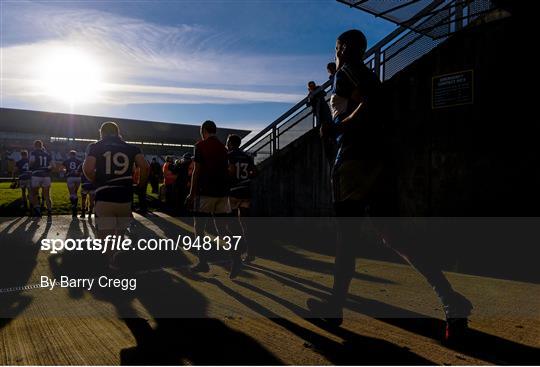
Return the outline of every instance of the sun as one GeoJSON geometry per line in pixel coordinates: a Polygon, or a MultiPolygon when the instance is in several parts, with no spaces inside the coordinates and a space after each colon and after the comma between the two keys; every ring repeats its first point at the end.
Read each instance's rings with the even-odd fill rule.
{"type": "Polygon", "coordinates": [[[42,92],[46,95],[69,104],[84,104],[96,102],[100,94],[100,91],[103,84],[103,75],[98,60],[89,53],[79,49],[66,47],[60,47],[48,51],[39,64],[38,69],[39,74],[38,79],[42,88],[42,92]]]}

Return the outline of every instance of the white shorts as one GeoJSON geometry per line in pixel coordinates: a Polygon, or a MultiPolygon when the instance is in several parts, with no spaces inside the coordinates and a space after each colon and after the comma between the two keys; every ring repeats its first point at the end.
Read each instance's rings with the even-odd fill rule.
{"type": "Polygon", "coordinates": [[[25,180],[19,180],[19,187],[22,188],[30,188],[31,186],[31,179],[27,179],[25,180]]]}
{"type": "Polygon", "coordinates": [[[99,201],[94,205],[94,210],[96,218],[96,225],[98,230],[103,231],[114,231],[121,232],[127,229],[132,219],[131,202],[123,203],[99,201]]]}
{"type": "Polygon", "coordinates": [[[72,188],[76,186],[81,184],[81,177],[68,177],[66,181],[67,183],[68,188],[72,188]]]}
{"type": "Polygon", "coordinates": [[[31,179],[31,187],[34,188],[40,188],[38,187],[49,188],[51,185],[51,177],[39,177],[33,176],[31,179]]]}
{"type": "Polygon", "coordinates": [[[240,208],[249,209],[250,207],[250,199],[241,198],[229,197],[230,206],[232,210],[237,210],[240,208]]]}
{"type": "Polygon", "coordinates": [[[231,213],[231,209],[228,197],[219,197],[201,196],[197,196],[195,203],[194,211],[197,213],[214,214],[227,214],[231,213]]]}

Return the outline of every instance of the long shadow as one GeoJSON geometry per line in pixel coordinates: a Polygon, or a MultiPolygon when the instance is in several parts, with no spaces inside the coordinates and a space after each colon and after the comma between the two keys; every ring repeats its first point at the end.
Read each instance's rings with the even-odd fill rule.
{"type": "MultiPolygon", "coordinates": [[[[69,251],[51,257],[50,264],[55,276],[65,275],[79,277],[96,277],[103,275],[137,279],[137,289],[132,291],[124,291],[112,289],[95,289],[90,292],[95,299],[111,303],[115,308],[119,318],[123,321],[135,338],[136,346],[120,350],[121,365],[176,365],[184,363],[209,365],[214,364],[239,364],[243,365],[270,364],[281,364],[281,362],[252,338],[243,333],[231,329],[218,320],[208,318],[207,313],[208,300],[185,281],[155,267],[174,266],[188,262],[183,252],[165,253],[157,250],[153,256],[146,252],[128,251],[122,260],[121,271],[112,273],[106,269],[102,256],[95,256],[90,252],[69,251]],[[142,318],[134,305],[135,301],[139,302],[150,317],[155,320],[157,326],[153,329],[147,319],[142,318]]],[[[70,224],[66,236],[70,238],[85,238],[89,233],[87,224],[74,219],[70,224]]],[[[156,238],[157,234],[139,222],[132,234],[131,238],[156,238]]],[[[72,298],[81,298],[84,291],[69,293],[72,298]]]]}
{"type": "MultiPolygon", "coordinates": [[[[518,343],[473,329],[470,329],[463,343],[447,346],[455,351],[496,364],[537,364],[540,359],[540,349],[518,343]]],[[[413,311],[407,310],[378,301],[353,295],[349,295],[346,307],[356,312],[370,316],[384,322],[414,333],[437,340],[441,340],[445,324],[442,320],[436,319],[413,311]]],[[[248,270],[258,272],[276,280],[283,284],[318,298],[325,298],[332,290],[317,283],[307,283],[311,286],[315,284],[320,291],[311,289],[304,285],[305,281],[299,278],[278,271],[261,269],[260,265],[251,265],[248,270]]],[[[286,307],[290,306],[292,311],[299,311],[288,302],[282,304],[286,307]]],[[[329,331],[335,331],[335,328],[329,328],[329,331]]]]}
{"type": "MultiPolygon", "coordinates": [[[[0,206],[0,217],[18,217],[25,216],[27,212],[27,209],[26,211],[22,208],[21,207],[23,203],[21,198],[18,198],[8,203],[6,203],[0,206]]],[[[0,188],[0,195],[2,191],[0,188]]]]}
{"type": "MultiPolygon", "coordinates": [[[[271,249],[265,250],[260,253],[259,257],[280,263],[281,264],[316,272],[324,274],[333,274],[334,264],[332,263],[308,258],[296,252],[295,252],[284,246],[274,245],[271,249]]],[[[393,281],[370,275],[355,272],[353,276],[356,279],[378,283],[385,284],[396,284],[393,281]]]]}
{"type": "MultiPolygon", "coordinates": [[[[226,286],[217,279],[212,278],[205,280],[260,315],[267,318],[277,325],[284,328],[306,341],[305,348],[311,348],[322,355],[335,365],[384,365],[388,364],[411,365],[430,365],[434,363],[404,348],[400,347],[384,340],[359,335],[351,332],[342,344],[299,325],[278,315],[269,309],[226,286]]],[[[249,286],[245,287],[253,290],[257,287],[249,286]]],[[[241,286],[248,284],[240,282],[241,286]]]]}
{"type": "Polygon", "coordinates": [[[7,288],[20,287],[26,286],[34,269],[37,264],[37,257],[40,249],[39,242],[46,237],[51,227],[52,223],[48,222],[43,219],[39,221],[28,218],[19,218],[8,224],[0,234],[0,288],[7,291],[0,293],[0,328],[4,327],[28,307],[34,297],[25,295],[21,295],[22,289],[8,291],[7,288]],[[43,234],[35,241],[33,240],[36,230],[45,223],[43,234]]]}
{"type": "MultiPolygon", "coordinates": [[[[48,259],[52,274],[55,279],[60,279],[61,276],[68,276],[70,279],[75,278],[93,278],[96,274],[96,268],[102,268],[102,262],[101,255],[94,251],[63,251],[58,253],[50,255],[48,259]]],[[[89,237],[93,237],[88,228],[85,221],[80,221],[77,219],[72,219],[69,224],[68,230],[65,234],[65,238],[76,239],[83,239],[89,237]]],[[[84,293],[83,288],[70,287],[68,290],[70,297],[77,299],[82,298],[84,293]]]]}
{"type": "MultiPolygon", "coordinates": [[[[161,229],[166,237],[175,239],[179,235],[193,235],[193,233],[187,231],[179,226],[164,219],[158,216],[149,215],[144,218],[161,229]]],[[[229,261],[230,259],[229,254],[225,251],[214,251],[209,254],[209,259],[212,264],[228,271],[230,265],[229,261]]],[[[176,218],[189,225],[193,225],[192,218],[176,218]]],[[[243,277],[251,277],[252,275],[244,272],[243,277]]],[[[190,250],[193,255],[197,255],[196,251],[190,250]]]]}
{"type": "Polygon", "coordinates": [[[157,326],[149,342],[144,343],[137,348],[123,351],[121,355],[122,364],[178,364],[186,360],[199,365],[270,365],[283,364],[280,360],[259,344],[256,340],[241,332],[231,329],[221,321],[207,316],[207,308],[208,302],[205,297],[196,291],[186,282],[180,278],[166,273],[149,273],[145,277],[141,290],[137,292],[137,298],[151,315],[160,315],[155,318],[157,326]]]}

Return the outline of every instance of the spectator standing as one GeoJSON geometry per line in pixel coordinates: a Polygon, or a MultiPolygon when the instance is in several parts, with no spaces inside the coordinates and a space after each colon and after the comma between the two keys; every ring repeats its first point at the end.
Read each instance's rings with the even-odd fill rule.
{"type": "Polygon", "coordinates": [[[327,70],[329,77],[329,79],[333,85],[335,75],[337,70],[336,64],[335,62],[331,62],[327,64],[327,70]]]}
{"type": "Polygon", "coordinates": [[[166,206],[170,208],[174,206],[174,187],[176,180],[176,175],[174,172],[174,162],[172,157],[168,156],[163,166],[163,173],[165,189],[165,200],[166,206]]]}
{"type": "Polygon", "coordinates": [[[155,157],[151,160],[150,167],[150,173],[149,178],[150,184],[152,188],[152,193],[157,194],[159,189],[159,183],[162,173],[162,168],[161,166],[155,157]]]}

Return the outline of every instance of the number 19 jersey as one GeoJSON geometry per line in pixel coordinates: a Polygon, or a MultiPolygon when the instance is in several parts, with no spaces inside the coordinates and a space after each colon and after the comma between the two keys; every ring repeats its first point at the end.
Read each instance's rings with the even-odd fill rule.
{"type": "Polygon", "coordinates": [[[133,194],[132,179],[132,174],[136,155],[141,153],[140,148],[125,142],[119,137],[107,137],[97,142],[89,145],[88,150],[88,156],[93,156],[96,160],[96,176],[95,185],[96,201],[101,201],[121,203],[130,202],[133,194]]]}

